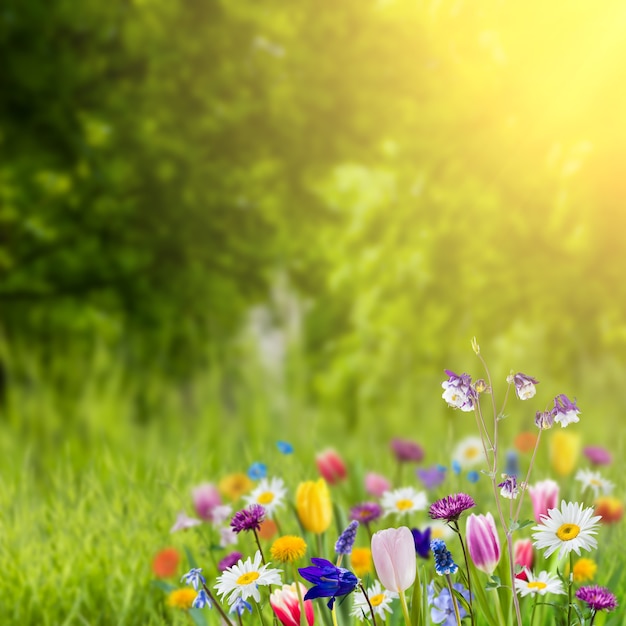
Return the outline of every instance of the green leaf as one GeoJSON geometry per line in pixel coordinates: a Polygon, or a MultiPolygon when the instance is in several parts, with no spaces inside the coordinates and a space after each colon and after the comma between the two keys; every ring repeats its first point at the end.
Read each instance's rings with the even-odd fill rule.
{"type": "Polygon", "coordinates": [[[413,586],[413,590],[411,600],[411,610],[410,615],[412,626],[420,626],[424,624],[423,603],[423,596],[425,595],[423,592],[420,573],[420,569],[418,566],[415,582],[413,586]]]}

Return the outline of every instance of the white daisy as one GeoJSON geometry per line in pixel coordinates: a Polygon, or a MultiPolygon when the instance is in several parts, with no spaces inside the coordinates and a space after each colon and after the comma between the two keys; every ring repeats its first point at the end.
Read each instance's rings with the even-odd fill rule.
{"type": "Polygon", "coordinates": [[[454,532],[450,526],[444,522],[440,520],[433,520],[429,521],[428,525],[431,531],[431,540],[436,539],[443,539],[444,541],[450,539],[454,534],[454,532]]]}
{"type": "Polygon", "coordinates": [[[482,440],[478,437],[474,436],[470,436],[460,441],[455,448],[452,455],[452,459],[458,463],[462,469],[465,469],[476,465],[484,460],[484,453],[482,440]]]}
{"type": "MultiPolygon", "coordinates": [[[[383,588],[380,582],[376,580],[372,586],[367,589],[367,595],[371,604],[374,614],[383,618],[385,617],[385,611],[392,613],[391,603],[395,599],[399,597],[397,593],[383,588]]],[[[366,598],[362,591],[358,590],[353,594],[353,604],[350,616],[357,617],[362,621],[367,617],[369,620],[370,614],[370,609],[366,598]]]]}
{"type": "Polygon", "coordinates": [[[595,499],[600,495],[609,495],[612,491],[614,487],[614,483],[608,480],[603,478],[599,472],[586,469],[582,469],[577,472],[575,478],[582,483],[582,489],[591,489],[593,492],[595,499]]]}
{"type": "Polygon", "coordinates": [[[283,570],[273,569],[268,569],[268,565],[261,565],[262,559],[261,553],[257,550],[253,562],[249,556],[245,562],[240,559],[237,563],[223,572],[217,579],[214,587],[223,600],[227,599],[229,605],[233,605],[238,598],[246,599],[251,596],[256,602],[260,601],[259,585],[283,584],[279,573],[283,570]]]}
{"type": "Polygon", "coordinates": [[[389,491],[383,492],[381,500],[381,504],[384,510],[385,515],[395,514],[404,515],[416,511],[425,509],[427,506],[427,498],[425,492],[419,492],[411,487],[405,487],[389,491]]]}
{"type": "Polygon", "coordinates": [[[548,548],[544,554],[546,558],[559,549],[559,559],[573,551],[579,556],[581,548],[589,551],[597,547],[597,541],[592,535],[596,534],[600,516],[593,516],[593,508],[583,508],[583,504],[575,503],[568,503],[562,500],[560,510],[557,508],[549,509],[547,515],[541,515],[541,524],[532,528],[536,531],[533,536],[536,549],[548,548]]]}
{"type": "Polygon", "coordinates": [[[247,504],[257,504],[261,505],[265,508],[266,516],[271,519],[276,510],[283,506],[287,491],[285,487],[284,482],[281,478],[274,477],[270,479],[266,478],[262,479],[254,490],[244,497],[247,504]]]}
{"type": "Polygon", "coordinates": [[[559,577],[546,571],[542,571],[535,577],[530,570],[524,568],[528,580],[523,580],[515,577],[515,587],[518,594],[523,597],[530,595],[546,595],[547,593],[560,594],[564,594],[563,584],[559,577]]]}

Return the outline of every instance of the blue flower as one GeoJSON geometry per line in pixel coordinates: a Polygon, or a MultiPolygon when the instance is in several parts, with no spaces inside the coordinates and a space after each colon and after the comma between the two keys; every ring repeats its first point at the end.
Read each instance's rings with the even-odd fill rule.
{"type": "Polygon", "coordinates": [[[429,526],[422,532],[416,528],[411,529],[414,541],[416,554],[422,558],[425,559],[429,558],[430,550],[430,542],[431,530],[429,526]]]}
{"type": "MultiPolygon", "coordinates": [[[[431,619],[434,624],[441,624],[444,626],[457,626],[457,622],[452,598],[450,592],[447,588],[443,588],[438,596],[435,596],[435,587],[432,581],[428,587],[428,603],[432,605],[431,612],[431,619]]],[[[452,588],[459,591],[465,599],[469,602],[469,592],[459,583],[455,583],[452,588]]],[[[457,600],[457,604],[461,620],[468,614],[461,602],[457,600]]]]}
{"type": "Polygon", "coordinates": [[[447,550],[445,542],[441,539],[435,539],[431,541],[431,547],[435,560],[435,567],[437,574],[442,575],[455,574],[459,567],[454,563],[451,553],[447,550]]]}
{"type": "Polygon", "coordinates": [[[278,441],[277,444],[278,449],[281,453],[286,455],[289,454],[293,453],[293,447],[290,443],[283,441],[278,441]]]}
{"type": "Polygon", "coordinates": [[[335,544],[335,552],[338,554],[350,554],[354,545],[359,524],[358,520],[353,520],[341,534],[335,544]]]}
{"type": "Polygon", "coordinates": [[[353,573],[346,569],[337,567],[329,561],[322,558],[312,558],[311,562],[315,565],[304,568],[299,568],[300,575],[306,580],[314,584],[307,592],[304,597],[304,601],[322,597],[326,597],[331,598],[327,604],[328,608],[332,610],[336,597],[346,595],[354,590],[358,583],[358,579],[353,573]]]}
{"type": "Polygon", "coordinates": [[[468,480],[472,483],[476,483],[479,479],[480,475],[476,470],[471,470],[469,471],[468,471],[466,476],[468,480]]]}
{"type": "Polygon", "coordinates": [[[509,476],[520,476],[519,458],[516,452],[511,450],[506,452],[506,464],[504,472],[506,474],[509,476]]]}
{"type": "Polygon", "coordinates": [[[230,613],[236,612],[240,617],[246,610],[250,613],[252,613],[252,605],[246,601],[241,597],[237,597],[230,609],[230,613]]]}
{"type": "Polygon", "coordinates": [[[200,589],[199,593],[192,603],[192,607],[195,608],[201,609],[205,607],[212,608],[212,604],[211,600],[205,590],[206,589],[200,589]]]}
{"type": "Polygon", "coordinates": [[[451,465],[452,467],[453,472],[457,475],[459,475],[460,474],[462,469],[460,464],[458,461],[454,460],[453,460],[451,465]]]}
{"type": "Polygon", "coordinates": [[[248,470],[248,475],[250,479],[255,480],[259,480],[265,478],[267,475],[267,468],[266,464],[258,462],[254,462],[248,470]]]}
{"type": "Polygon", "coordinates": [[[181,577],[181,582],[185,581],[185,584],[190,585],[196,590],[200,587],[206,585],[206,579],[201,575],[202,569],[200,568],[193,568],[181,577]]]}

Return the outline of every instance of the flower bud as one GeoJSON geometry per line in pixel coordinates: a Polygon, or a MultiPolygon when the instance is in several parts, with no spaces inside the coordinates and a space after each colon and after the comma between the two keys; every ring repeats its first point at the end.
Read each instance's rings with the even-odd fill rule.
{"type": "Polygon", "coordinates": [[[306,481],[299,484],[296,493],[296,509],[298,517],[305,530],[315,533],[321,533],[327,530],[330,525],[332,517],[332,507],[328,487],[323,478],[316,481],[306,481]]]}
{"type": "Polygon", "coordinates": [[[472,514],[467,518],[466,529],[466,541],[471,558],[477,568],[489,575],[493,574],[501,555],[499,538],[493,517],[490,512],[485,515],[479,514],[472,514]]]}

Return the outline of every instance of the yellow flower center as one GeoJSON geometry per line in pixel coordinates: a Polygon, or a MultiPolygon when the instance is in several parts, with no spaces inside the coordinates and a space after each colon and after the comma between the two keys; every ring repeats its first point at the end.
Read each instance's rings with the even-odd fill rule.
{"type": "Polygon", "coordinates": [[[398,510],[403,511],[410,509],[413,505],[413,501],[409,499],[401,499],[397,501],[396,502],[396,506],[398,510]]]}
{"type": "Polygon", "coordinates": [[[263,505],[270,504],[274,499],[274,495],[271,491],[267,491],[260,494],[257,499],[257,503],[263,505]]]}
{"type": "Polygon", "coordinates": [[[602,486],[602,482],[599,480],[594,478],[590,480],[590,484],[596,486],[602,486]]]}
{"type": "Polygon", "coordinates": [[[473,459],[478,456],[480,451],[477,447],[473,446],[469,447],[465,450],[465,457],[468,459],[473,459]]]}
{"type": "Polygon", "coordinates": [[[370,602],[373,607],[378,606],[383,602],[384,598],[384,594],[378,594],[371,597],[370,598],[370,602]]]}
{"type": "Polygon", "coordinates": [[[236,584],[239,585],[247,585],[253,582],[259,578],[259,572],[248,572],[243,574],[237,579],[236,584]]]}
{"type": "Polygon", "coordinates": [[[573,539],[577,537],[580,531],[580,527],[575,524],[567,523],[561,525],[557,531],[556,534],[559,539],[563,541],[568,541],[573,539]]]}
{"type": "Polygon", "coordinates": [[[530,589],[534,589],[539,590],[547,588],[547,584],[543,582],[539,581],[533,581],[528,583],[527,587],[530,589]]]}

